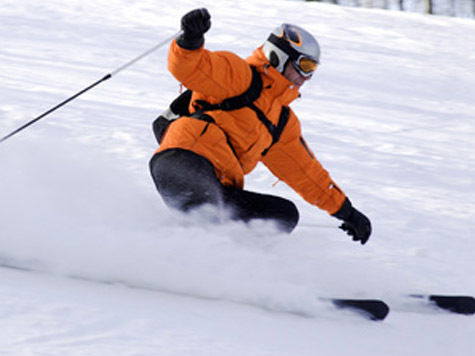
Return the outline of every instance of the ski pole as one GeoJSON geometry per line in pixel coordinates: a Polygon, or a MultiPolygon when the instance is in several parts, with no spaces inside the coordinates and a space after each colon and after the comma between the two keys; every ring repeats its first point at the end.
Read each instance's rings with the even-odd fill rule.
{"type": "Polygon", "coordinates": [[[1,143],[11,137],[53,112],[59,108],[65,105],[79,96],[93,88],[103,82],[109,79],[150,54],[158,49],[170,41],[182,34],[182,29],[180,31],[164,40],[148,50],[137,57],[131,60],[120,67],[111,72],[107,74],[102,78],[93,83],[62,102],[53,107],[37,117],[18,128],[13,131],[0,139],[0,143],[1,143]]]}

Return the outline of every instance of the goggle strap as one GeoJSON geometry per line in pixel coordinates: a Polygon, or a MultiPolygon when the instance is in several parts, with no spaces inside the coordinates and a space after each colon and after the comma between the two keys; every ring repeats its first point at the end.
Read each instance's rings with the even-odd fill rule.
{"type": "Polygon", "coordinates": [[[267,40],[289,55],[290,59],[294,61],[298,59],[300,57],[301,53],[300,53],[292,47],[290,45],[287,41],[282,38],[279,37],[272,33],[267,40]]]}

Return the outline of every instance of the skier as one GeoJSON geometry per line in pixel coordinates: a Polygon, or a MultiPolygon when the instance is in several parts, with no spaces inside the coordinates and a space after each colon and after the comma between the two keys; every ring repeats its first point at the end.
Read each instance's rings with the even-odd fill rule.
{"type": "Polygon", "coordinates": [[[371,233],[371,225],[368,218],[352,206],[350,201],[317,160],[302,137],[299,120],[288,105],[299,96],[299,88],[311,78],[319,63],[320,51],[319,44],[310,33],[295,25],[283,24],[272,31],[264,44],[245,60],[230,52],[222,51],[212,52],[204,48],[204,35],[211,26],[210,15],[205,8],[193,10],[181,18],[182,34],[169,46],[168,69],[188,90],[175,99],[170,106],[154,123],[154,132],[160,145],[149,163],[155,185],[168,206],[183,211],[189,211],[207,204],[227,208],[231,218],[248,222],[254,219],[273,220],[281,231],[291,232],[298,223],[299,214],[295,204],[284,198],[244,190],[244,175],[252,171],[259,161],[263,162],[275,176],[289,185],[307,201],[343,221],[341,227],[356,241],[366,243],[371,233]]]}

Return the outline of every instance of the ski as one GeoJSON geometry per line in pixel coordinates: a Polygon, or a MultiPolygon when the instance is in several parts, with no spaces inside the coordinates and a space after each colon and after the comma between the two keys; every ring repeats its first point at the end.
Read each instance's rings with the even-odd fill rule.
{"type": "Polygon", "coordinates": [[[330,301],[338,308],[343,309],[348,309],[352,311],[356,312],[365,317],[371,320],[376,321],[380,321],[384,320],[389,313],[390,309],[388,305],[384,301],[377,299],[344,299],[334,298],[330,301]]]}
{"type": "Polygon", "coordinates": [[[425,294],[411,294],[410,297],[424,300],[440,309],[450,312],[459,314],[470,315],[475,314],[475,298],[471,296],[459,295],[447,295],[425,294]]]}
{"type": "MultiPolygon", "coordinates": [[[[390,311],[389,307],[382,299],[364,299],[342,298],[325,298],[321,297],[317,299],[330,302],[339,309],[345,309],[356,313],[370,320],[377,321],[381,321],[386,318],[390,311]]],[[[475,297],[464,295],[450,295],[428,294],[411,294],[406,296],[414,299],[418,299],[429,305],[444,311],[458,314],[469,315],[475,314],[475,297]]],[[[10,262],[11,261],[0,258],[0,268],[5,268],[25,272],[41,272],[34,269],[10,262]]],[[[78,276],[69,276],[69,278],[78,279],[99,283],[104,283],[113,284],[114,282],[103,281],[86,278],[82,278],[78,276]]],[[[142,287],[134,287],[139,288],[147,289],[142,287]]]]}

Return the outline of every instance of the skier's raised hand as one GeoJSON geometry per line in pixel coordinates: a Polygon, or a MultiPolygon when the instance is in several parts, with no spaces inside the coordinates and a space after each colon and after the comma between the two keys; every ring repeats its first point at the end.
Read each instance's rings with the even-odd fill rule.
{"type": "Polygon", "coordinates": [[[180,47],[191,50],[198,49],[203,45],[204,41],[204,34],[209,30],[211,26],[210,15],[206,8],[199,8],[191,11],[184,15],[181,20],[181,29],[183,30],[183,34],[178,38],[177,42],[180,47]]]}

